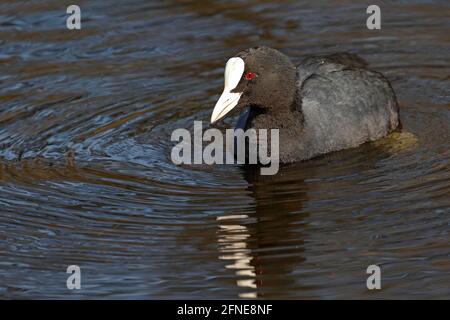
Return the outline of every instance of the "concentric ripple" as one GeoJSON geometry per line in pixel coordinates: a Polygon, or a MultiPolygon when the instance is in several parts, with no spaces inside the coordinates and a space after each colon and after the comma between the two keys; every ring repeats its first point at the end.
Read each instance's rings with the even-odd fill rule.
{"type": "Polygon", "coordinates": [[[288,1],[281,4],[260,0],[228,3],[222,2],[168,1],[163,4],[140,1],[116,1],[114,6],[104,1],[80,2],[82,13],[82,31],[70,31],[65,28],[65,7],[57,0],[21,2],[3,1],[0,5],[0,254],[0,298],[222,298],[449,298],[450,269],[449,256],[450,204],[450,110],[448,14],[449,5],[442,2],[383,4],[382,32],[365,29],[366,7],[348,1],[319,5],[288,1]],[[281,49],[297,63],[305,54],[344,51],[359,53],[391,80],[401,106],[402,130],[376,142],[304,162],[280,167],[278,175],[261,177],[257,169],[237,166],[175,165],[170,160],[172,130],[192,127],[194,119],[206,121],[222,88],[224,61],[241,49],[262,44],[281,49]],[[367,267],[373,263],[382,267],[382,290],[375,292],[366,290],[367,267]],[[78,265],[82,271],[82,290],[71,291],[66,288],[67,266],[78,265]]]}

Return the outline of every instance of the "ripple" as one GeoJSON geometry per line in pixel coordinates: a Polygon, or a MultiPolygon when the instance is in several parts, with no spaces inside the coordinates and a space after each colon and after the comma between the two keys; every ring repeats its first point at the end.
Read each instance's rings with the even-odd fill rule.
{"type": "Polygon", "coordinates": [[[95,0],[86,8],[82,32],[65,31],[64,14],[57,0],[23,3],[10,2],[1,3],[0,96],[0,296],[8,298],[246,298],[418,298],[448,298],[448,236],[450,221],[450,152],[447,19],[444,4],[383,4],[383,34],[365,29],[365,7],[345,1],[339,7],[284,0],[283,5],[262,1],[202,4],[172,0],[164,4],[122,0],[112,7],[95,0]],[[177,128],[192,129],[194,120],[207,120],[222,86],[223,62],[234,53],[260,43],[281,49],[298,62],[305,54],[344,51],[359,53],[391,79],[401,105],[402,129],[380,140],[304,162],[282,166],[276,176],[260,176],[256,168],[242,166],[174,165],[170,160],[170,133],[177,128]],[[373,294],[365,291],[366,269],[372,263],[383,267],[383,290],[373,294]],[[83,269],[83,291],[67,294],[65,269],[75,263],[83,269]]]}

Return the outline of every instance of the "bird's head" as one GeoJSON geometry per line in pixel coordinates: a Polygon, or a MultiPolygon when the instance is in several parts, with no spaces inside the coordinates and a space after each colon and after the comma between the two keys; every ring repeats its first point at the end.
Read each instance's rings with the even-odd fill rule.
{"type": "Polygon", "coordinates": [[[211,118],[211,124],[221,119],[232,111],[239,111],[248,106],[261,109],[262,112],[275,112],[280,108],[285,106],[289,107],[294,98],[296,90],[296,69],[287,56],[274,49],[266,47],[256,47],[241,52],[227,61],[225,68],[225,78],[224,89],[214,108],[211,118]]]}

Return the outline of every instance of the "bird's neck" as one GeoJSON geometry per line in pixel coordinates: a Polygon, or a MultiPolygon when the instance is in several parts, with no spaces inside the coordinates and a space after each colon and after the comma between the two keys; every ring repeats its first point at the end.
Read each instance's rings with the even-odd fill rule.
{"type": "Polygon", "coordinates": [[[251,127],[257,129],[263,129],[261,128],[270,129],[297,128],[303,127],[304,118],[301,106],[301,97],[297,88],[294,94],[291,98],[282,99],[285,101],[273,102],[270,107],[263,107],[253,106],[247,121],[247,127],[251,127]]]}

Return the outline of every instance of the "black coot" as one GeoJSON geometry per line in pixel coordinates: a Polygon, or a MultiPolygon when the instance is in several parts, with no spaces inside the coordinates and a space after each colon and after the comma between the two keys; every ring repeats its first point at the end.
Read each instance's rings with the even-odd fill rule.
{"type": "Polygon", "coordinates": [[[291,62],[289,58],[277,50],[266,47],[256,47],[241,52],[227,62],[225,73],[225,88],[213,111],[211,122],[217,121],[233,110],[243,111],[246,106],[250,108],[242,114],[237,126],[246,129],[250,128],[261,129],[279,129],[279,137],[280,141],[279,152],[280,161],[286,163],[307,159],[330,152],[357,146],[365,142],[379,139],[395,129],[399,124],[399,114],[397,101],[389,81],[380,73],[367,69],[367,63],[356,55],[345,53],[306,57],[297,68],[291,62]]]}

